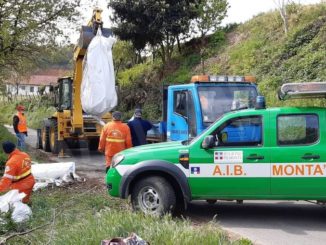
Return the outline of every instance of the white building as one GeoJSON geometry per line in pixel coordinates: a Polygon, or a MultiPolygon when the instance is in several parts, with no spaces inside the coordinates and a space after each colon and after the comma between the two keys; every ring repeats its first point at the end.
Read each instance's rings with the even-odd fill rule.
{"type": "Polygon", "coordinates": [[[39,72],[38,72],[28,77],[24,77],[19,79],[12,79],[6,82],[6,91],[8,94],[15,95],[38,95],[41,88],[44,88],[44,93],[48,93],[50,90],[50,86],[52,85],[56,85],[59,77],[65,76],[70,72],[66,70],[56,69],[51,69],[39,72]]]}

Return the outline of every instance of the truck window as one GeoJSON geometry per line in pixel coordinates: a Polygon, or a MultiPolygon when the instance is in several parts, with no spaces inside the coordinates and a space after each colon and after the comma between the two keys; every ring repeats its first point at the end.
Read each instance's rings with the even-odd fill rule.
{"type": "Polygon", "coordinates": [[[181,115],[182,116],[186,117],[186,91],[175,91],[174,94],[174,112],[181,115]]]}
{"type": "Polygon", "coordinates": [[[221,127],[217,129],[216,137],[218,138],[219,142],[219,146],[262,146],[262,116],[251,116],[249,117],[244,117],[234,118],[224,123],[221,127]]]}
{"type": "Polygon", "coordinates": [[[278,145],[299,145],[312,144],[318,141],[319,137],[319,127],[318,116],[314,114],[306,114],[304,115],[284,115],[278,116],[277,121],[277,139],[278,145]]]}
{"type": "Polygon", "coordinates": [[[254,107],[257,94],[257,90],[254,86],[242,85],[235,85],[231,86],[203,86],[198,88],[198,92],[201,105],[201,107],[203,122],[209,124],[213,122],[217,119],[222,115],[229,111],[234,110],[254,107]]]}
{"type": "Polygon", "coordinates": [[[196,136],[197,134],[196,114],[195,113],[194,102],[193,97],[191,91],[185,90],[183,91],[175,91],[174,94],[174,112],[181,115],[182,116],[187,119],[187,122],[189,126],[188,131],[189,137],[192,138],[196,136]],[[187,98],[188,95],[188,100],[187,98]]]}

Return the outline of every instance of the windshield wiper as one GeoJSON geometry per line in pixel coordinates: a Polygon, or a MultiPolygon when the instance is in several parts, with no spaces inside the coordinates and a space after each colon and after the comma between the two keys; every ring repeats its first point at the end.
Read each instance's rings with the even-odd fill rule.
{"type": "Polygon", "coordinates": [[[232,111],[236,111],[240,110],[249,109],[249,107],[247,106],[243,106],[245,107],[241,107],[234,109],[230,110],[232,111]]]}

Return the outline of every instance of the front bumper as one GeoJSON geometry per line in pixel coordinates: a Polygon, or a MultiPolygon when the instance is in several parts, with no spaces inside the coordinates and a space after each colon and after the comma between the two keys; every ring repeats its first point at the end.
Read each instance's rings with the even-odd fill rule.
{"type": "Polygon", "coordinates": [[[114,197],[119,197],[119,190],[120,184],[122,177],[119,173],[116,168],[110,168],[108,172],[107,171],[106,179],[106,183],[108,190],[109,194],[114,197]]]}

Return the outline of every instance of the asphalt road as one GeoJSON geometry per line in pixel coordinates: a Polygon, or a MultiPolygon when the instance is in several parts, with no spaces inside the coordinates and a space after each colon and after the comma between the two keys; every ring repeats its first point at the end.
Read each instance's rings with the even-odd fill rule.
{"type": "MultiPolygon", "coordinates": [[[[91,152],[86,148],[82,148],[80,149],[66,149],[66,157],[62,158],[59,158],[51,153],[48,153],[48,156],[51,161],[60,162],[75,162],[76,166],[76,171],[92,171],[105,173],[105,160],[104,155],[96,151],[91,152]]],[[[28,131],[28,137],[26,137],[26,143],[34,148],[36,145],[37,135],[36,130],[30,129],[28,131]]],[[[14,133],[12,126],[4,125],[13,133],[14,133]]]]}
{"type": "Polygon", "coordinates": [[[195,221],[200,222],[208,222],[214,219],[223,228],[232,232],[248,238],[256,244],[278,245],[297,244],[303,245],[322,244],[326,244],[326,208],[305,202],[266,201],[244,201],[244,204],[237,204],[234,202],[220,201],[213,205],[210,205],[203,201],[195,201],[190,204],[186,213],[186,216],[195,221]]]}
{"type": "MultiPolygon", "coordinates": [[[[244,204],[236,204],[235,202],[219,201],[217,204],[211,205],[203,201],[193,201],[188,207],[185,216],[196,223],[209,222],[214,219],[224,229],[240,235],[240,237],[245,237],[257,244],[278,245],[291,245],[298,244],[303,245],[326,244],[326,207],[322,207],[305,202],[266,201],[245,201],[244,204]]],[[[76,170],[86,172],[90,175],[100,177],[104,177],[104,157],[102,154],[95,152],[90,153],[87,148],[76,150],[70,150],[66,153],[71,157],[63,158],[59,158],[49,153],[49,156],[52,161],[65,162],[74,161],[76,164],[76,170]]],[[[29,135],[26,140],[29,145],[35,147],[36,143],[36,130],[29,130],[29,135]]],[[[9,130],[14,131],[8,125],[9,130]]]]}

